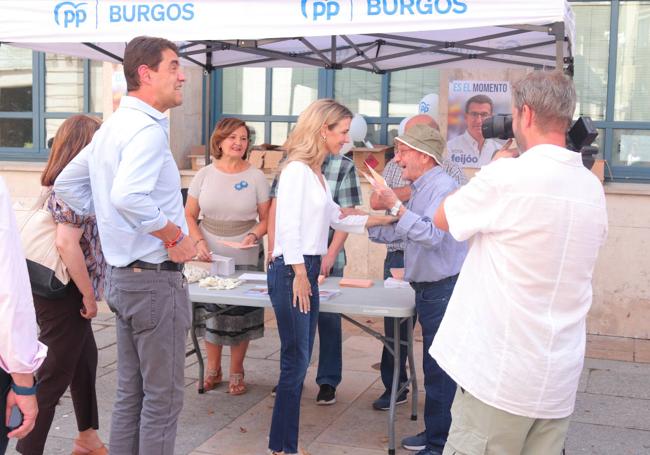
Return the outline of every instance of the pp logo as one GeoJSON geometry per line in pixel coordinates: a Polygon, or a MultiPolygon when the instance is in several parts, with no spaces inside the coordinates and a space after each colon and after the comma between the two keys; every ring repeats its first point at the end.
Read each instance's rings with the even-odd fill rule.
{"type": "Polygon", "coordinates": [[[250,185],[244,180],[243,180],[233,186],[238,191],[240,191],[248,187],[250,185]]]}
{"type": "Polygon", "coordinates": [[[70,1],[66,1],[57,4],[54,9],[54,18],[57,25],[62,25],[67,29],[69,25],[73,25],[78,28],[87,18],[87,14],[83,7],[88,3],[74,3],[70,1]]]}
{"type": "Polygon", "coordinates": [[[324,18],[328,20],[337,15],[341,9],[338,0],[311,1],[311,6],[309,9],[309,0],[301,0],[301,7],[303,16],[308,19],[311,17],[314,22],[320,18],[324,18]]]}
{"type": "Polygon", "coordinates": [[[419,112],[422,113],[428,113],[430,110],[430,104],[424,101],[421,101],[419,105],[419,112]]]}

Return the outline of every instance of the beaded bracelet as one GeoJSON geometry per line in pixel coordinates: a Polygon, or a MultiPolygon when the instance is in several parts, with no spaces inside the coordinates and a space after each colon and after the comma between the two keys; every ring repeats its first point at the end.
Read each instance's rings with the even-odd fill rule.
{"type": "Polygon", "coordinates": [[[184,235],[182,231],[179,226],[177,236],[172,241],[164,243],[164,247],[167,249],[173,248],[174,247],[183,240],[185,236],[184,235]]]}

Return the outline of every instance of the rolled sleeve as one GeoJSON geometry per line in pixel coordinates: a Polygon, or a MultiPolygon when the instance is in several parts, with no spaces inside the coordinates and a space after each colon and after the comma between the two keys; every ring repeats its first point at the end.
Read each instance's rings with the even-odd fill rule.
{"type": "Polygon", "coordinates": [[[162,151],[169,149],[164,131],[156,125],[152,125],[145,128],[132,138],[122,153],[122,159],[116,172],[113,186],[110,194],[111,202],[119,213],[135,231],[146,234],[161,229],[167,224],[168,220],[151,198],[150,194],[154,190],[166,157],[162,151]]]}
{"type": "Polygon", "coordinates": [[[92,141],[60,172],[55,181],[53,190],[61,200],[67,204],[74,212],[80,215],[87,215],[92,213],[92,194],[88,162],[88,155],[94,145],[92,141]]]}

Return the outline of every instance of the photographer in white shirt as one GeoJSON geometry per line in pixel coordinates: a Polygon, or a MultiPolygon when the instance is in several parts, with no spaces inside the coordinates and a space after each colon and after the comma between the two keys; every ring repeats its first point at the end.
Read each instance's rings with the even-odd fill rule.
{"type": "Polygon", "coordinates": [[[535,71],[513,85],[513,132],[522,156],[515,158],[503,158],[481,169],[469,183],[447,198],[439,207],[434,217],[436,226],[451,233],[458,240],[470,240],[470,248],[442,323],[429,352],[458,385],[452,409],[452,425],[443,454],[483,453],[488,446],[491,452],[505,455],[526,454],[554,455],[561,452],[573,409],[584,356],[586,332],[586,316],[592,301],[592,276],[599,249],[606,237],[607,221],[604,192],[601,183],[582,163],[581,154],[566,149],[566,133],[574,114],[576,96],[573,82],[561,73],[535,71]]]}

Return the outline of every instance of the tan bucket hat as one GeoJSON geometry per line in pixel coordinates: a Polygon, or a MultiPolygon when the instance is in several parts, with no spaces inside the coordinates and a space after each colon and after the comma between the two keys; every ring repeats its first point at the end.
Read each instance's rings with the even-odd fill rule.
{"type": "Polygon", "coordinates": [[[395,138],[395,141],[399,141],[405,145],[431,157],[436,161],[438,165],[442,165],[446,144],[439,131],[428,125],[422,124],[416,124],[410,128],[403,134],[395,138]]]}

